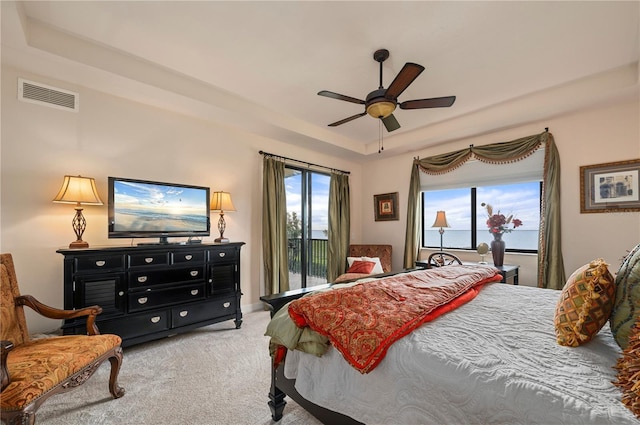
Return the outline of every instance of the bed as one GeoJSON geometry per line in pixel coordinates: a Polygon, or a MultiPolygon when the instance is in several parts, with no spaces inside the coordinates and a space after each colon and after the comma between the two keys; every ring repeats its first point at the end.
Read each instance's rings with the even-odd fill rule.
{"type": "MultiPolygon", "coordinates": [[[[373,369],[364,374],[348,363],[342,353],[331,345],[322,357],[295,350],[286,350],[286,358],[274,364],[268,404],[276,421],[282,417],[288,395],[325,424],[441,424],[447,423],[520,424],[640,424],[639,420],[621,402],[621,391],[612,382],[616,377],[615,365],[622,352],[606,325],[588,343],[575,348],[557,344],[554,329],[554,315],[560,291],[487,282],[473,299],[417,328],[391,345],[382,361],[373,369]]],[[[371,283],[374,279],[369,278],[345,285],[325,285],[317,290],[305,289],[263,298],[276,312],[292,301],[310,293],[316,294],[371,283]]],[[[433,273],[434,269],[408,273],[433,273]]]]}

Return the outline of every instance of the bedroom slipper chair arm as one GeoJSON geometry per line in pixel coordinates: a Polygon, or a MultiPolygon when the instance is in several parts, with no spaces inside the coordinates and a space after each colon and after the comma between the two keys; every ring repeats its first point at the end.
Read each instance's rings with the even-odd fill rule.
{"type": "Polygon", "coordinates": [[[89,335],[98,335],[100,333],[95,323],[96,316],[102,312],[102,307],[95,305],[76,310],[64,310],[51,307],[40,302],[37,299],[30,295],[22,295],[15,298],[16,305],[27,306],[31,308],[42,316],[53,319],[71,319],[86,316],[87,318],[87,330],[89,335]]]}
{"type": "Polygon", "coordinates": [[[1,391],[10,383],[10,378],[7,367],[7,357],[10,350],[14,348],[14,344],[10,341],[6,340],[2,340],[0,343],[0,350],[1,364],[0,368],[1,384],[1,391]]]}

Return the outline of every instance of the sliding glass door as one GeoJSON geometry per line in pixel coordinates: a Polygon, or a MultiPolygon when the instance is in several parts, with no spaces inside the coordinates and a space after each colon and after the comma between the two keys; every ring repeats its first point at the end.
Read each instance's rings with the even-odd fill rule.
{"type": "Polygon", "coordinates": [[[289,283],[290,289],[302,288],[327,283],[328,207],[330,175],[301,168],[287,166],[285,170],[285,182],[287,206],[287,227],[289,270],[289,283]]]}

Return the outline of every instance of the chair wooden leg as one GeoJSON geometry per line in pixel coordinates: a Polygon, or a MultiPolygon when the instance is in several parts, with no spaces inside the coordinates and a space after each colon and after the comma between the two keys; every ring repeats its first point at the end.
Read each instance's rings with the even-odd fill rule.
{"type": "Polygon", "coordinates": [[[115,399],[122,397],[125,393],[125,389],[118,385],[117,380],[122,362],[123,356],[123,352],[120,346],[114,350],[114,356],[110,357],[109,360],[111,364],[111,369],[109,383],[109,388],[110,392],[115,399]]]}
{"type": "Polygon", "coordinates": [[[36,416],[34,411],[24,411],[22,412],[18,412],[14,415],[3,417],[3,420],[6,420],[6,425],[34,425],[35,423],[36,416]]]}

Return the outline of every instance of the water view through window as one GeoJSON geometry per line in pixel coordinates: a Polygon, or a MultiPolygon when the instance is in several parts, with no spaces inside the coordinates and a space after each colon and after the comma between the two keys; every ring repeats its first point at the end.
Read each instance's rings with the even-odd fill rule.
{"type": "Polygon", "coordinates": [[[330,179],[329,175],[308,170],[290,167],[285,168],[285,182],[287,209],[287,228],[290,290],[327,283],[328,207],[330,179]]]}
{"type": "Polygon", "coordinates": [[[437,211],[445,211],[449,228],[445,228],[442,240],[444,248],[476,249],[477,244],[484,242],[488,244],[493,238],[489,232],[486,222],[488,218],[487,211],[481,204],[490,204],[493,208],[493,214],[501,213],[507,217],[512,216],[522,221],[524,225],[503,236],[508,250],[537,251],[540,216],[540,196],[541,190],[539,181],[529,182],[471,188],[427,191],[423,192],[423,246],[440,248],[440,237],[439,228],[432,228],[437,211]],[[475,245],[472,237],[475,232],[475,245]]]}

